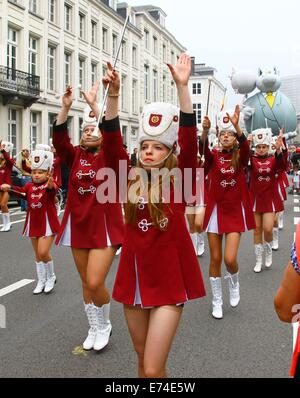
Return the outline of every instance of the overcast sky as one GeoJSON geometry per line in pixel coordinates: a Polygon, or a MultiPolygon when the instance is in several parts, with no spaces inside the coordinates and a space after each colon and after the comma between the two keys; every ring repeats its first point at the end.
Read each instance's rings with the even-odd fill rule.
{"type": "Polygon", "coordinates": [[[231,73],[233,66],[237,69],[250,69],[256,72],[260,66],[262,68],[275,66],[279,69],[281,76],[300,74],[300,0],[241,0],[187,0],[183,1],[175,0],[128,0],[129,5],[157,5],[167,13],[166,27],[187,49],[188,55],[195,56],[197,63],[205,63],[216,68],[218,72],[217,77],[231,92],[230,96],[234,95],[228,77],[231,73]]]}

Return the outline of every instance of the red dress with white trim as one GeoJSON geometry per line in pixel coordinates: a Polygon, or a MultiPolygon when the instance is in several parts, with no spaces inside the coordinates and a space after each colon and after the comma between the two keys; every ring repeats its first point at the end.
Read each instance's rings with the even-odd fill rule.
{"type": "MultiPolygon", "coordinates": [[[[67,246],[78,249],[99,249],[114,246],[122,245],[124,234],[124,225],[122,211],[120,203],[100,203],[97,198],[97,191],[105,181],[97,179],[97,174],[102,168],[111,167],[103,149],[97,155],[91,151],[85,150],[79,146],[74,147],[70,142],[66,123],[59,126],[54,125],[53,136],[53,144],[56,150],[57,154],[70,170],[67,202],[65,211],[62,222],[61,229],[56,241],[57,245],[67,246]]],[[[114,197],[118,198],[117,193],[114,197]]]]}
{"type": "Polygon", "coordinates": [[[251,167],[250,165],[251,177],[250,192],[253,211],[259,213],[265,213],[280,212],[284,210],[283,200],[280,196],[278,186],[278,182],[276,178],[276,173],[280,170],[284,170],[284,163],[282,155],[274,156],[260,157],[255,155],[251,157],[251,167]]]}
{"type": "Polygon", "coordinates": [[[50,190],[46,188],[46,183],[38,184],[32,182],[27,184],[23,187],[13,186],[13,189],[21,194],[25,192],[26,197],[19,195],[28,201],[28,208],[24,227],[23,231],[23,235],[32,238],[36,238],[57,235],[60,229],[60,225],[55,204],[55,197],[59,188],[54,182],[54,188],[50,190]]]}
{"type": "Polygon", "coordinates": [[[55,181],[59,188],[62,186],[62,181],[61,164],[61,159],[57,156],[54,157],[53,168],[53,180],[55,181]]]}
{"type": "MultiPolygon", "coordinates": [[[[205,291],[201,271],[187,227],[185,217],[186,202],[174,203],[174,192],[171,192],[170,203],[165,206],[165,219],[161,221],[166,226],[165,230],[161,230],[153,226],[147,204],[141,196],[135,224],[125,224],[125,237],[118,270],[112,295],[115,300],[126,305],[140,305],[144,308],[181,304],[205,296],[205,291]]],[[[180,169],[189,168],[196,170],[198,166],[197,155],[196,121],[194,115],[181,114],[179,133],[180,154],[178,158],[180,169]]],[[[104,122],[104,141],[111,152],[110,156],[118,159],[122,152],[122,141],[119,123],[119,118],[109,122],[104,122]]]]}
{"type": "MultiPolygon", "coordinates": [[[[240,157],[240,164],[236,171],[232,166],[233,152],[210,150],[208,146],[208,142],[205,143],[205,169],[209,170],[207,190],[207,204],[203,228],[208,232],[217,234],[240,233],[255,229],[256,226],[250,200],[244,169],[248,164],[250,153],[249,145],[244,134],[239,140],[240,147],[239,151],[240,157]]],[[[201,154],[203,148],[201,144],[199,148],[201,154]]]]}
{"type": "Polygon", "coordinates": [[[5,150],[2,150],[2,153],[6,161],[6,165],[4,167],[0,167],[0,185],[5,184],[11,185],[12,183],[11,177],[12,169],[15,163],[15,161],[11,158],[9,156],[5,150]]]}

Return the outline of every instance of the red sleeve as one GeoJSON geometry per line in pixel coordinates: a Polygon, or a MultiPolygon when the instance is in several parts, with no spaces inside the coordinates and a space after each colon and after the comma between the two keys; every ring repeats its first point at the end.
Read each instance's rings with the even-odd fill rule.
{"type": "Polygon", "coordinates": [[[54,122],[53,129],[53,144],[56,150],[57,154],[66,165],[70,168],[72,167],[75,156],[75,151],[76,153],[74,146],[71,144],[69,135],[68,134],[67,123],[58,126],[54,122]]]}
{"type": "Polygon", "coordinates": [[[11,188],[14,192],[13,193],[17,196],[23,199],[27,199],[28,188],[30,184],[28,183],[23,187],[21,187],[12,185],[11,188]]]}
{"type": "Polygon", "coordinates": [[[248,167],[250,156],[250,148],[249,143],[245,135],[244,134],[240,137],[238,137],[238,141],[240,146],[240,157],[241,163],[244,167],[248,167]]]}
{"type": "Polygon", "coordinates": [[[123,144],[120,128],[119,118],[118,117],[114,119],[107,121],[104,119],[102,132],[103,136],[103,153],[106,167],[111,168],[118,174],[119,170],[119,161],[123,159],[126,163],[127,171],[128,171],[130,165],[130,161],[127,153],[124,149],[123,144]]]}
{"type": "Polygon", "coordinates": [[[12,167],[15,165],[15,160],[11,158],[10,157],[6,151],[4,149],[2,152],[5,159],[8,165],[12,167]]]}
{"type": "Polygon", "coordinates": [[[275,159],[276,163],[275,164],[276,172],[279,171],[285,171],[286,166],[284,158],[283,153],[279,154],[279,156],[276,152],[275,155],[275,159]]]}
{"type": "Polygon", "coordinates": [[[32,171],[32,169],[27,166],[26,161],[27,160],[22,160],[22,169],[28,173],[31,173],[32,171]]]}
{"type": "Polygon", "coordinates": [[[197,139],[196,114],[187,114],[180,111],[180,124],[179,129],[178,142],[180,149],[180,153],[178,156],[178,166],[182,171],[186,168],[195,170],[198,166],[197,151],[198,153],[197,139]]]}

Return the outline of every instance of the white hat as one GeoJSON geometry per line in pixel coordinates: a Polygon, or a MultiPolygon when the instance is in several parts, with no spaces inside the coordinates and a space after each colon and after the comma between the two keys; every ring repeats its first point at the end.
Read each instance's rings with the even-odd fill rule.
{"type": "Polygon", "coordinates": [[[51,151],[51,147],[49,145],[45,144],[37,144],[35,150],[51,151]]]}
{"type": "Polygon", "coordinates": [[[36,150],[32,152],[30,156],[30,160],[32,165],[32,169],[36,170],[38,169],[46,171],[49,169],[51,169],[53,165],[54,157],[53,153],[48,151],[42,150],[36,150]]]}
{"type": "MultiPolygon", "coordinates": [[[[99,138],[99,130],[97,129],[98,127],[98,121],[95,114],[91,108],[89,107],[91,106],[87,106],[84,110],[84,117],[82,126],[81,127],[83,132],[87,126],[91,126],[95,127],[95,134],[91,134],[93,135],[98,138],[99,138]]],[[[102,105],[100,102],[98,105],[99,110],[101,109],[102,105]]]]}
{"type": "Polygon", "coordinates": [[[258,145],[265,145],[270,146],[271,144],[272,134],[272,130],[269,128],[262,128],[264,129],[259,129],[255,130],[252,132],[253,138],[253,144],[255,148],[258,145]]]}
{"type": "Polygon", "coordinates": [[[145,106],[140,120],[139,140],[139,144],[147,140],[153,141],[157,141],[165,145],[171,149],[178,139],[179,121],[179,115],[180,111],[179,108],[171,104],[166,103],[162,103],[156,102],[145,106]]]}
{"type": "Polygon", "coordinates": [[[235,127],[234,127],[229,118],[227,114],[232,115],[234,114],[234,110],[228,110],[226,111],[222,111],[218,116],[218,127],[220,132],[224,131],[227,132],[231,132],[229,131],[236,133],[235,127]]]}
{"type": "Polygon", "coordinates": [[[10,142],[6,141],[2,141],[2,145],[4,146],[4,150],[8,153],[12,151],[14,147],[14,144],[10,142]]]}

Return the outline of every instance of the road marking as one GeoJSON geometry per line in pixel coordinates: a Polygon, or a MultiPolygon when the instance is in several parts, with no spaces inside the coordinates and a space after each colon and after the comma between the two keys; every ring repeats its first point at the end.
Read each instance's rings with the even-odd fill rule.
{"type": "Polygon", "coordinates": [[[36,280],[32,280],[24,279],[7,287],[0,290],[0,297],[2,297],[15,291],[23,287],[24,287],[29,284],[33,283],[36,280]]]}
{"type": "Polygon", "coordinates": [[[300,223],[300,218],[299,217],[295,217],[297,218],[294,218],[294,225],[298,225],[299,221],[300,223]]]}
{"type": "Polygon", "coordinates": [[[299,204],[299,199],[295,199],[294,202],[295,204],[299,204]]]}
{"type": "Polygon", "coordinates": [[[299,213],[300,211],[300,207],[294,207],[294,211],[295,213],[299,213]]]}

